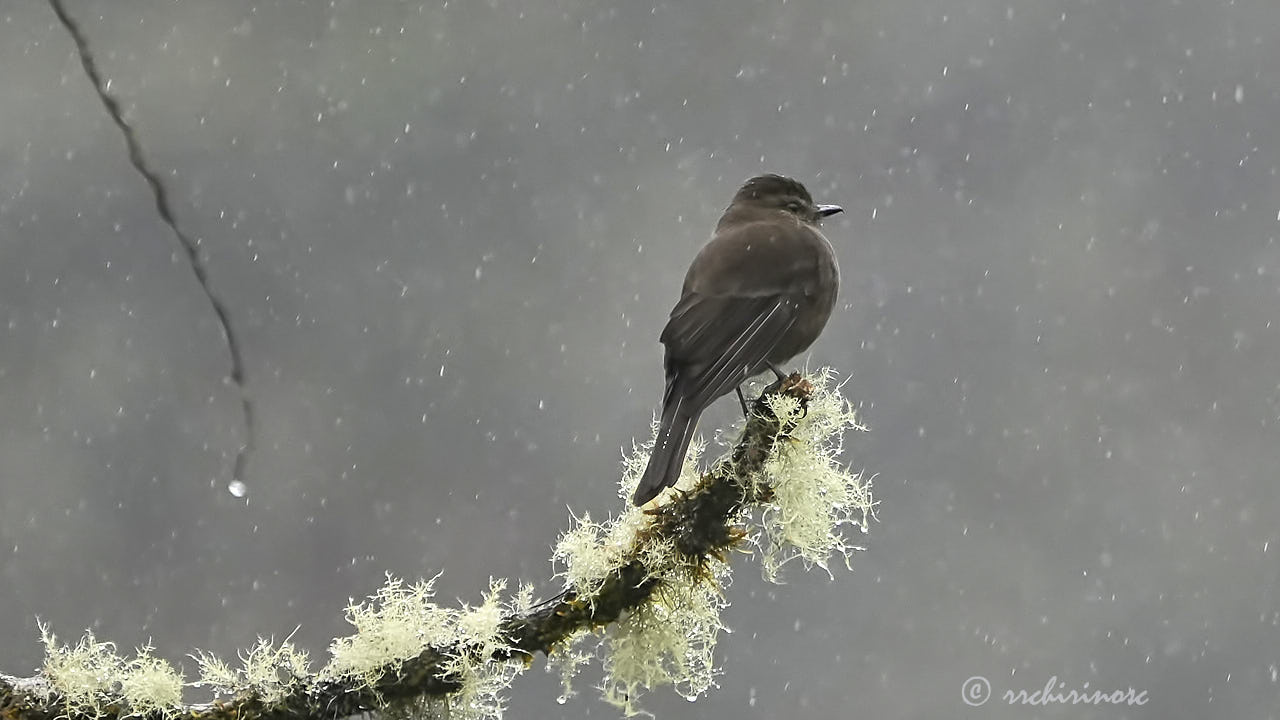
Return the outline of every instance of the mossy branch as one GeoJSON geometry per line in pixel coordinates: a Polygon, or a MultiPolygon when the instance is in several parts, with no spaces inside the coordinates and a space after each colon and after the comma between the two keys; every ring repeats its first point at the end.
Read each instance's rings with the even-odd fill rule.
{"type": "MultiPolygon", "coordinates": [[[[762,509],[767,577],[789,556],[822,565],[833,551],[849,556],[838,527],[849,522],[864,527],[873,507],[866,484],[837,463],[843,430],[858,427],[845,400],[825,386],[828,375],[813,379],[793,375],[770,386],[755,403],[733,451],[703,474],[688,471],[663,504],[628,512],[602,525],[584,517],[561,540],[555,558],[564,563],[565,592],[536,606],[527,586],[510,603],[497,600],[504,583],[494,582],[480,607],[447,610],[432,603],[431,582],[407,586],[394,578],[368,603],[347,608],[357,634],[335,641],[328,665],[310,673],[306,656],[287,641],[277,647],[265,641],[241,656],[243,668],[234,670],[206,653],[193,655],[201,670],[201,680],[190,685],[212,688],[226,698],[203,704],[181,704],[182,676],[144,647],[131,661],[117,655],[113,646],[87,636],[74,647],[63,646],[44,628],[48,654],[41,674],[24,679],[0,675],[0,720],[268,720],[333,719],[371,712],[417,716],[490,717],[502,715],[501,690],[540,653],[560,662],[566,682],[589,656],[574,647],[598,631],[605,635],[605,697],[633,715],[639,690],[668,682],[692,697],[712,686],[711,652],[718,630],[726,551],[746,540],[760,544],[743,525],[753,509],[762,509]]],[[[628,498],[647,453],[642,447],[630,460],[619,494],[628,498]]]]}

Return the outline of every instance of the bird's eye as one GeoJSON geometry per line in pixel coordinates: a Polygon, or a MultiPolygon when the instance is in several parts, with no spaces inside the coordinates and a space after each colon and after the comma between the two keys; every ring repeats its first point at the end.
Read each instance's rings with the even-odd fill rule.
{"type": "Polygon", "coordinates": [[[786,206],[788,210],[794,213],[799,213],[802,208],[801,204],[797,201],[789,201],[786,206]]]}

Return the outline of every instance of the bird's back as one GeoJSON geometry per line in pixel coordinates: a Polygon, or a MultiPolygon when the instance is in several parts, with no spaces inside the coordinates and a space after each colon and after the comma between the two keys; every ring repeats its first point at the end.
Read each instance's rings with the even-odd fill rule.
{"type": "MultiPolygon", "coordinates": [[[[796,306],[796,321],[766,358],[777,365],[804,351],[820,334],[831,314],[839,288],[839,271],[833,248],[817,228],[779,213],[735,223],[722,223],[714,237],[701,249],[687,272],[680,301],[675,306],[659,340],[667,347],[669,360],[697,362],[702,354],[720,350],[716,343],[697,342],[714,324],[717,334],[731,334],[747,327],[753,312],[768,306],[771,299],[784,300],[796,306]]],[[[765,369],[757,366],[749,371],[752,375],[765,369]]]]}

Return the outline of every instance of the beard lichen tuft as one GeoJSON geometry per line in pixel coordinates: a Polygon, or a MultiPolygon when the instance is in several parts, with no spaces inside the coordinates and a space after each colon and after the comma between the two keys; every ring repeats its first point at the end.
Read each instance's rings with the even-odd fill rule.
{"type": "Polygon", "coordinates": [[[386,673],[396,671],[401,665],[431,649],[441,654],[440,675],[457,684],[457,690],[427,702],[434,712],[444,712],[447,717],[474,720],[500,717],[506,705],[502,693],[525,667],[523,657],[513,652],[499,628],[514,607],[528,602],[529,591],[522,590],[511,606],[502,603],[499,597],[505,588],[505,581],[493,579],[481,605],[459,609],[442,608],[433,602],[433,580],[407,586],[399,579],[389,576],[386,584],[368,602],[348,606],[348,621],[357,628],[354,635],[336,640],[331,647],[331,659],[321,675],[331,679],[355,679],[372,689],[386,673]]]}
{"type": "Polygon", "coordinates": [[[572,683],[581,668],[591,663],[595,655],[593,650],[585,648],[592,636],[591,630],[581,629],[571,634],[551,649],[547,656],[546,672],[559,674],[562,687],[561,695],[557,697],[557,702],[563,704],[577,695],[572,683]]]}
{"type": "Polygon", "coordinates": [[[347,621],[356,628],[355,634],[334,640],[330,648],[330,661],[321,672],[322,676],[333,679],[352,678],[360,680],[368,687],[373,687],[384,674],[398,669],[402,663],[416,657],[429,647],[444,644],[453,638],[453,611],[440,607],[433,602],[435,578],[408,586],[400,579],[388,576],[387,582],[368,602],[349,605],[346,612],[347,621]]]}
{"type": "Polygon", "coordinates": [[[239,654],[241,666],[235,670],[213,654],[198,650],[190,656],[197,664],[201,678],[191,685],[210,689],[217,695],[232,695],[238,692],[250,691],[256,694],[266,703],[275,703],[303,685],[310,675],[310,662],[308,653],[295,647],[287,637],[279,646],[269,639],[260,637],[257,644],[239,654]]]}
{"type": "MultiPolygon", "coordinates": [[[[522,658],[512,656],[505,660],[496,660],[497,655],[510,654],[511,647],[502,635],[500,625],[512,608],[501,603],[500,596],[506,586],[505,580],[491,579],[489,591],[485,594],[483,602],[475,608],[465,606],[456,617],[456,623],[459,652],[450,653],[442,668],[445,675],[458,678],[461,684],[458,691],[446,696],[449,708],[449,717],[461,720],[481,720],[501,717],[505,708],[505,699],[502,693],[527,666],[522,658]]],[[[518,597],[514,603],[521,604],[525,601],[518,597]]]]}
{"type": "Polygon", "coordinates": [[[40,623],[41,638],[46,650],[43,672],[48,691],[59,698],[67,716],[103,717],[111,705],[123,702],[130,714],[141,716],[153,715],[168,716],[178,711],[182,703],[183,675],[166,661],[152,655],[153,647],[140,647],[132,659],[119,656],[113,643],[97,641],[92,632],[86,632],[74,646],[59,644],[56,637],[46,624],[40,623]]]}
{"type": "Polygon", "coordinates": [[[642,713],[637,701],[643,691],[669,684],[686,699],[694,700],[714,686],[714,650],[719,633],[724,627],[719,613],[726,603],[719,589],[729,572],[727,565],[716,564],[717,570],[710,579],[701,572],[676,572],[666,578],[648,601],[607,629],[603,643],[605,675],[602,686],[604,699],[622,710],[630,717],[642,713]]]}
{"type": "Polygon", "coordinates": [[[133,715],[145,717],[158,715],[165,717],[175,714],[181,708],[184,679],[182,674],[166,661],[151,654],[155,649],[148,646],[138,649],[134,658],[126,663],[120,682],[121,693],[133,715]]]}
{"type": "Polygon", "coordinates": [[[808,378],[815,389],[805,405],[786,395],[774,395],[766,399],[769,408],[789,431],[778,439],[757,480],[766,490],[758,494],[765,499],[762,523],[767,540],[763,560],[763,574],[770,581],[778,581],[781,565],[798,558],[808,567],[817,566],[829,571],[827,563],[832,554],[842,555],[847,565],[851,553],[859,549],[844,537],[843,527],[851,526],[865,532],[869,520],[874,518],[875,505],[868,480],[860,473],[850,471],[840,460],[846,431],[864,431],[851,404],[831,385],[832,372],[825,369],[808,378]]]}

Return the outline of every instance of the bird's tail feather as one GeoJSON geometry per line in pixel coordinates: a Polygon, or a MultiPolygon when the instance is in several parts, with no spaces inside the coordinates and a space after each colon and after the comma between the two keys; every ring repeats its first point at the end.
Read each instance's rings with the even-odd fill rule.
{"type": "Polygon", "coordinates": [[[699,412],[689,413],[681,398],[669,398],[669,402],[664,403],[663,414],[649,461],[633,496],[634,505],[642,505],[655,497],[665,489],[675,484],[679,478],[694,430],[699,412]]]}

